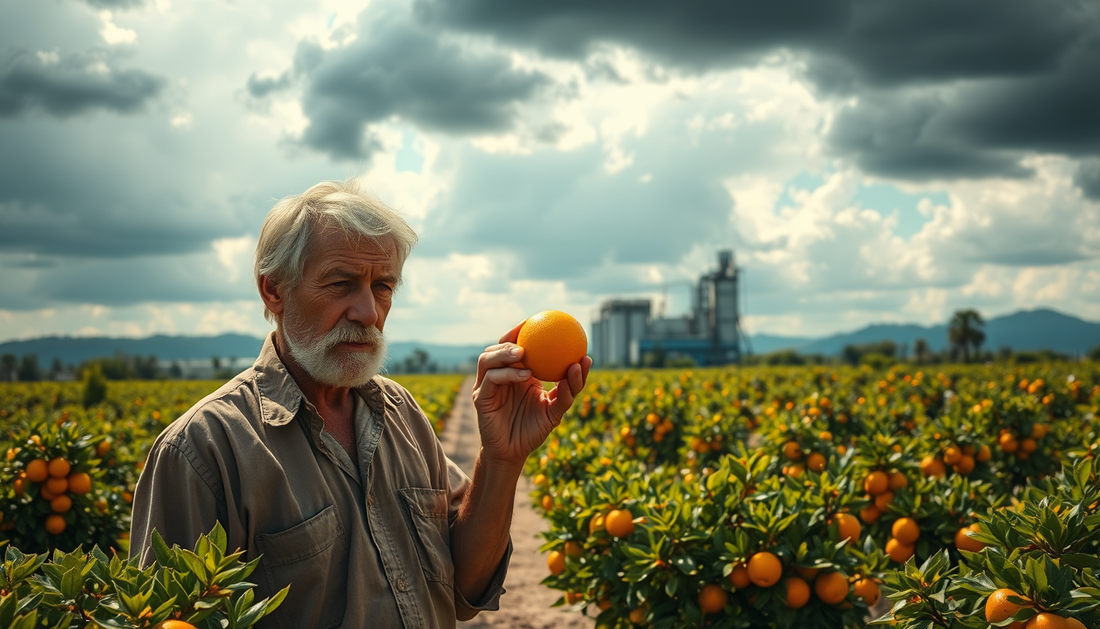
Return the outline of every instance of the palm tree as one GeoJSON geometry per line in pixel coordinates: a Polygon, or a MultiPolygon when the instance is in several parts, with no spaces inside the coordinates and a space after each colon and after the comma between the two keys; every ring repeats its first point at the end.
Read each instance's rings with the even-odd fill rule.
{"type": "Polygon", "coordinates": [[[969,362],[970,356],[970,348],[972,345],[976,353],[985,340],[985,334],[980,328],[985,324],[981,316],[975,309],[957,310],[949,323],[948,336],[954,354],[957,350],[962,352],[963,362],[969,362]]]}

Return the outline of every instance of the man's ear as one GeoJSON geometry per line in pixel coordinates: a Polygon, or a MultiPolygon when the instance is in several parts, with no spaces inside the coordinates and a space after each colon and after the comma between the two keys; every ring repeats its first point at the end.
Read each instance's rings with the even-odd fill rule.
{"type": "Polygon", "coordinates": [[[269,311],[277,316],[282,315],[285,305],[285,297],[283,289],[274,279],[269,276],[260,275],[258,279],[258,286],[261,298],[269,311]]]}

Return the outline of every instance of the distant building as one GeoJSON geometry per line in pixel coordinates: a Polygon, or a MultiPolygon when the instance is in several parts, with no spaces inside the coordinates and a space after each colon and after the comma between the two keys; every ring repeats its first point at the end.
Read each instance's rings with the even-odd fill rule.
{"type": "Polygon", "coordinates": [[[691,314],[675,318],[654,317],[650,299],[612,300],[602,303],[597,318],[592,324],[592,356],[597,367],[637,365],[648,352],[663,352],[668,357],[691,357],[698,365],[722,365],[741,362],[741,334],[738,305],[738,270],[734,263],[732,250],[718,252],[718,270],[702,275],[693,289],[691,314]]]}

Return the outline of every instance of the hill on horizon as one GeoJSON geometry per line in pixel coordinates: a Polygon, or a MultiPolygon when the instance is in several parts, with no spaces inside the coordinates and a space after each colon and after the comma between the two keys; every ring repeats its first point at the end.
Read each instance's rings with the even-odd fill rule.
{"type": "MultiPolygon", "coordinates": [[[[155,356],[162,361],[189,361],[222,358],[252,359],[258,356],[264,338],[241,334],[223,334],[215,336],[182,336],[156,335],[144,338],[88,337],[54,336],[0,343],[0,354],[37,354],[40,365],[48,365],[56,356],[66,365],[122,353],[133,356],[155,356]]],[[[993,351],[1006,347],[1019,351],[1047,349],[1072,356],[1081,356],[1100,344],[1100,323],[1090,322],[1049,309],[1035,309],[987,319],[984,328],[987,338],[982,348],[993,351]]],[[[908,324],[873,324],[854,331],[820,338],[779,336],[766,334],[748,335],[754,355],[788,349],[804,354],[840,355],[846,345],[866,344],[886,340],[911,349],[916,339],[923,338],[934,352],[947,349],[947,323],[931,326],[908,324]]],[[[400,341],[390,343],[387,364],[392,365],[410,356],[417,348],[425,351],[442,370],[453,370],[476,361],[478,355],[487,345],[453,345],[400,341]]]]}
{"type": "MultiPolygon", "coordinates": [[[[1016,312],[1008,315],[986,319],[983,329],[987,337],[982,349],[995,351],[1006,346],[1014,351],[1031,351],[1047,349],[1072,356],[1079,356],[1100,345],[1100,323],[1089,322],[1051,309],[1037,309],[1016,312]]],[[[916,339],[925,339],[932,351],[938,352],[948,349],[948,323],[924,326],[912,324],[872,324],[851,332],[835,334],[824,338],[786,337],[770,335],[749,335],[754,354],[763,354],[789,348],[801,354],[839,355],[846,345],[861,345],[887,340],[911,350],[916,339]]]]}

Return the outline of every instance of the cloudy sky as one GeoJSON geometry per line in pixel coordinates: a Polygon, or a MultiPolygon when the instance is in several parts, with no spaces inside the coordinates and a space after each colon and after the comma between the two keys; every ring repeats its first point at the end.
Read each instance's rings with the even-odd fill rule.
{"type": "Polygon", "coordinates": [[[879,322],[939,323],[960,307],[975,307],[988,317],[1041,306],[1100,321],[1100,3],[1088,0],[930,1],[808,0],[757,2],[611,0],[532,3],[497,0],[0,0],[0,340],[56,334],[203,334],[266,331],[251,275],[251,256],[262,219],[276,200],[323,180],[360,176],[368,189],[404,214],[422,236],[386,328],[392,340],[485,343],[528,314],[549,308],[571,311],[587,324],[597,304],[609,297],[668,294],[670,314],[687,308],[687,282],[715,266],[717,249],[732,248],[742,269],[744,326],[749,333],[821,335],[879,322]]]}

